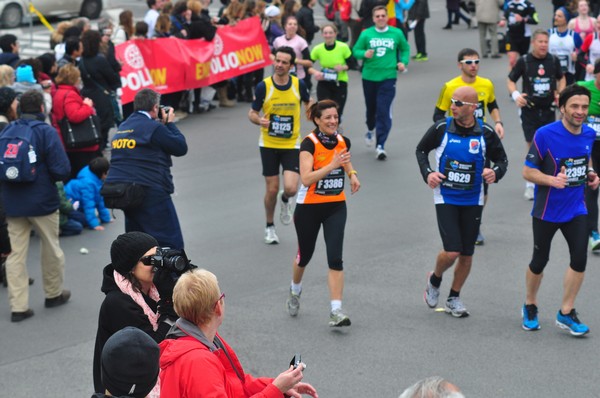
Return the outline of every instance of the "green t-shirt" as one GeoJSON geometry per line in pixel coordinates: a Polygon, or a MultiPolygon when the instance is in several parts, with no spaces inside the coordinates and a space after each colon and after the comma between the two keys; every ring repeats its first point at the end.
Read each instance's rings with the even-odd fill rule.
{"type": "MultiPolygon", "coordinates": [[[[347,59],[353,54],[347,44],[336,40],[334,48],[330,50],[325,47],[325,43],[322,43],[314,47],[310,55],[313,62],[319,61],[322,68],[332,70],[337,65],[347,65],[347,59]]],[[[346,70],[337,72],[337,80],[343,82],[348,82],[348,74],[346,70]]]]}
{"type": "Polygon", "coordinates": [[[587,125],[596,131],[596,140],[600,140],[600,89],[597,88],[595,84],[595,80],[591,80],[587,81],[578,81],[577,84],[587,88],[591,93],[591,98],[589,108],[587,125]]]}
{"type": "Polygon", "coordinates": [[[405,66],[408,65],[410,56],[410,47],[403,33],[400,29],[390,26],[388,26],[385,32],[381,32],[377,31],[376,27],[372,26],[361,33],[353,49],[354,56],[358,59],[364,59],[362,75],[363,79],[373,81],[381,81],[389,79],[395,79],[397,75],[397,63],[402,62],[405,66]],[[365,58],[365,52],[370,49],[374,50],[373,58],[365,58]]]}

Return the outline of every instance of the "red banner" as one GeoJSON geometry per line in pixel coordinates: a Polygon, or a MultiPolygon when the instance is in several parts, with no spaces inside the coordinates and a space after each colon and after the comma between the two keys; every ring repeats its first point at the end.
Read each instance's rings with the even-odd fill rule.
{"type": "Polygon", "coordinates": [[[241,21],[234,27],[219,27],[213,41],[208,42],[203,39],[187,40],[172,38],[164,38],[148,40],[142,39],[131,40],[116,46],[116,58],[122,62],[121,80],[123,93],[122,103],[132,102],[135,95],[141,88],[153,88],[163,94],[206,86],[265,67],[271,64],[269,47],[258,17],[254,17],[241,21]]]}

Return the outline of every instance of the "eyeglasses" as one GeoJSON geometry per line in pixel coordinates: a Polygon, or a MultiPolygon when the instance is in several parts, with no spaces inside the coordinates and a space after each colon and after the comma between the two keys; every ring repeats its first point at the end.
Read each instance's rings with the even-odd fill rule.
{"type": "Polygon", "coordinates": [[[225,294],[224,292],[222,293],[221,294],[218,300],[215,302],[214,306],[216,309],[217,304],[223,299],[225,298],[225,294]]]}
{"type": "Polygon", "coordinates": [[[473,59],[475,60],[469,59],[465,60],[461,60],[460,63],[468,65],[472,65],[473,64],[477,65],[481,62],[480,61],[479,59],[473,59]]]}
{"type": "Polygon", "coordinates": [[[457,100],[453,98],[451,98],[451,102],[454,106],[455,105],[460,108],[461,107],[464,105],[478,106],[478,104],[476,103],[465,102],[463,101],[457,100]]]}

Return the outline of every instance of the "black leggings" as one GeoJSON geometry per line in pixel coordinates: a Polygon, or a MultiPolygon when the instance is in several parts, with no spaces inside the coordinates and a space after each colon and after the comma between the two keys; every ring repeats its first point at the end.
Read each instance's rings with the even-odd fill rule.
{"type": "Polygon", "coordinates": [[[568,244],[570,255],[570,267],[577,272],[584,272],[586,268],[587,258],[587,250],[588,240],[586,228],[587,219],[587,215],[580,215],[567,222],[561,223],[555,223],[541,220],[535,217],[532,218],[534,249],[532,259],[529,266],[531,272],[537,275],[541,274],[549,260],[549,256],[552,240],[556,232],[560,229],[568,244]]]}
{"type": "Polygon", "coordinates": [[[343,261],[342,259],[344,232],[347,215],[346,201],[338,202],[316,204],[297,204],[294,215],[294,220],[298,241],[298,253],[297,262],[299,267],[305,267],[311,259],[314,252],[316,242],[321,224],[323,225],[324,237],[326,245],[328,264],[330,269],[339,271],[343,270],[343,261]]]}

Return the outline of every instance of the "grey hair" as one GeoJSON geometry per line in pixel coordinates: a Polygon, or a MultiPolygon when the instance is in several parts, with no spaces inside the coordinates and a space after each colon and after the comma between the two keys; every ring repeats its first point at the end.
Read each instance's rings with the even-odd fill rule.
{"type": "Polygon", "coordinates": [[[465,398],[462,393],[450,390],[449,388],[452,384],[440,377],[434,376],[419,381],[405,390],[400,396],[399,398],[465,398]]]}
{"type": "Polygon", "coordinates": [[[161,95],[157,92],[151,89],[146,88],[141,90],[135,95],[134,100],[134,111],[143,111],[150,112],[154,106],[160,103],[161,95]]]}

